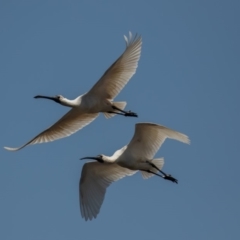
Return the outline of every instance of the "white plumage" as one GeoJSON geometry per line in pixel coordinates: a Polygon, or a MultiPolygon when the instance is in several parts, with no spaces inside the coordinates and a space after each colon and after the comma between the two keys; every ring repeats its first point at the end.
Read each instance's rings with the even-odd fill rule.
{"type": "Polygon", "coordinates": [[[85,164],[84,164],[79,185],[79,193],[81,201],[80,205],[82,217],[83,217],[87,220],[91,220],[97,216],[100,210],[101,206],[103,202],[107,187],[113,182],[118,180],[124,177],[133,175],[137,171],[132,171],[126,168],[121,167],[114,163],[108,163],[104,164],[97,162],[90,162],[85,164]]]}
{"type": "Polygon", "coordinates": [[[183,134],[163,126],[151,123],[139,123],[135,125],[135,132],[133,137],[129,144],[118,150],[111,156],[100,155],[96,157],[86,157],[81,159],[94,159],[99,162],[91,162],[84,164],[79,184],[79,188],[80,208],[82,217],[86,220],[91,220],[97,217],[104,199],[106,189],[111,183],[120,179],[126,176],[130,176],[140,170],[144,179],[146,179],[154,175],[157,175],[163,178],[177,183],[177,180],[170,175],[165,173],[161,170],[163,166],[164,162],[163,158],[153,159],[156,153],[166,139],[169,138],[180,141],[184,143],[190,143],[189,138],[183,134]],[[162,175],[158,174],[159,170],[162,175]]]}
{"type": "Polygon", "coordinates": [[[129,33],[129,37],[124,36],[126,43],[126,48],[122,55],[114,62],[95,85],[90,90],[90,91],[80,96],[73,100],[70,100],[60,95],[54,97],[50,97],[38,95],[34,98],[43,98],[52,100],[61,104],[73,108],[58,121],[50,127],[42,132],[22,146],[17,148],[4,147],[6,150],[13,151],[19,150],[28,145],[33,144],[53,141],[62,138],[66,137],[76,132],[93,121],[98,116],[99,112],[103,112],[106,118],[112,117],[116,114],[133,117],[137,117],[137,114],[130,111],[127,112],[123,110],[126,106],[126,102],[113,102],[113,100],[127,83],[136,71],[141,52],[142,41],[141,37],[136,35],[133,37],[130,31],[129,33]]]}

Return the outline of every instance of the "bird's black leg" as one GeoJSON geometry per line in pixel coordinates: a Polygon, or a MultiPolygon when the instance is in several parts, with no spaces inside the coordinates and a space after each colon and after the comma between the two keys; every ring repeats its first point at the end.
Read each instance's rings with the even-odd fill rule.
{"type": "Polygon", "coordinates": [[[121,109],[113,105],[112,104],[112,108],[122,113],[125,113],[123,114],[119,114],[121,115],[133,117],[138,117],[138,115],[136,113],[129,111],[128,112],[121,109]]]}
{"type": "Polygon", "coordinates": [[[141,170],[139,171],[144,171],[158,176],[162,178],[163,178],[165,177],[161,175],[156,173],[149,170],[141,170]]]}
{"type": "Polygon", "coordinates": [[[109,111],[108,112],[108,113],[121,115],[125,116],[125,114],[117,112],[109,111]]]}
{"type": "Polygon", "coordinates": [[[178,183],[178,180],[173,177],[169,174],[167,174],[158,168],[156,165],[149,161],[146,162],[149,163],[152,167],[156,169],[164,175],[162,176],[165,180],[169,180],[173,182],[178,183]]]}

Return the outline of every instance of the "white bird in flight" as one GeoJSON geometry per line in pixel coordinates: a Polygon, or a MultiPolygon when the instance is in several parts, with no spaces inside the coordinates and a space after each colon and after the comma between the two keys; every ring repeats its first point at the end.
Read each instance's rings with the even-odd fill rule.
{"type": "Polygon", "coordinates": [[[126,43],[126,48],[122,55],[111,65],[96,84],[91,88],[89,92],[79,96],[75,100],[70,100],[59,95],[52,97],[38,95],[34,98],[43,98],[52,100],[60,104],[71,108],[72,109],[53,125],[39,134],[31,140],[22,146],[17,148],[4,147],[6,150],[13,151],[19,150],[28,145],[32,144],[48,142],[69,136],[92,122],[102,111],[106,118],[112,117],[116,114],[126,116],[137,117],[136,113],[129,111],[124,111],[126,104],[126,102],[113,102],[113,100],[128,82],[135,73],[137,68],[141,52],[142,40],[141,36],[136,35],[133,37],[130,31],[129,33],[129,37],[124,36],[126,43]]]}
{"type": "Polygon", "coordinates": [[[97,161],[85,163],[83,167],[79,184],[79,195],[81,215],[87,221],[97,217],[104,199],[106,189],[111,183],[124,177],[133,175],[139,170],[142,174],[142,178],[146,179],[154,175],[161,177],[166,180],[169,180],[178,184],[178,181],[169,174],[164,173],[161,169],[162,169],[164,162],[163,158],[154,159],[155,154],[164,142],[166,138],[170,138],[189,144],[190,142],[189,138],[183,134],[163,126],[151,123],[139,123],[135,125],[135,132],[133,137],[129,144],[118,150],[110,157],[101,154],[96,157],[85,157],[80,159],[93,159],[97,161]],[[159,171],[162,174],[158,174],[159,171]]]}

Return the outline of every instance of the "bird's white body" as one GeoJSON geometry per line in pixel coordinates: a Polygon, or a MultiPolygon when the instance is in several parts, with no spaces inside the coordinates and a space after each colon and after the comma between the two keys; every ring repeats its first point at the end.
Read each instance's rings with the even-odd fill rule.
{"type": "Polygon", "coordinates": [[[77,99],[70,100],[63,97],[62,96],[61,103],[61,104],[65,106],[74,108],[79,111],[87,113],[93,113],[108,112],[112,110],[112,105],[113,103],[107,99],[102,99],[92,94],[86,93],[82,95],[76,98],[77,99]]]}
{"type": "Polygon", "coordinates": [[[150,170],[152,167],[146,162],[154,159],[147,159],[143,157],[141,158],[135,158],[126,150],[116,161],[116,162],[119,166],[127,168],[131,170],[137,171],[138,170],[150,170]]]}
{"type": "Polygon", "coordinates": [[[174,139],[186,143],[190,142],[187,136],[183,134],[163,126],[151,123],[138,123],[135,128],[135,132],[133,137],[129,144],[118,150],[111,156],[100,155],[97,157],[87,157],[82,159],[94,159],[102,162],[91,162],[84,164],[80,180],[79,187],[80,207],[82,216],[86,220],[96,218],[100,210],[105,195],[106,189],[111,183],[120,179],[126,176],[130,176],[139,171],[141,171],[143,178],[146,179],[156,174],[157,176],[158,169],[162,169],[164,162],[163,158],[154,159],[154,156],[166,138],[174,139]]]}
{"type": "Polygon", "coordinates": [[[113,102],[108,99],[102,98],[90,93],[87,93],[76,99],[80,104],[79,105],[80,109],[88,113],[94,113],[107,112],[112,111],[112,108],[113,102]]]}
{"type": "Polygon", "coordinates": [[[111,156],[109,156],[103,155],[103,161],[106,162],[110,163],[114,163],[120,166],[134,171],[143,170],[148,170],[151,168],[147,162],[147,161],[151,161],[153,159],[148,159],[144,156],[140,156],[136,158],[133,154],[132,156],[131,150],[128,149],[128,145],[127,145],[122,148],[118,150],[111,156]]]}
{"type": "Polygon", "coordinates": [[[17,148],[4,147],[6,150],[13,151],[19,150],[28,145],[52,141],[66,137],[76,132],[93,121],[98,116],[100,112],[104,113],[105,117],[108,118],[112,117],[116,114],[127,116],[138,116],[134,113],[122,110],[126,107],[126,102],[113,102],[113,100],[119,93],[127,83],[136,71],[141,52],[142,41],[141,37],[137,36],[133,37],[130,31],[128,39],[125,35],[124,37],[126,42],[126,48],[122,55],[114,62],[95,85],[86,93],[73,100],[70,100],[60,95],[53,97],[40,96],[40,94],[34,98],[42,98],[54,100],[54,101],[71,108],[72,109],[53,125],[22,146],[17,148]]]}

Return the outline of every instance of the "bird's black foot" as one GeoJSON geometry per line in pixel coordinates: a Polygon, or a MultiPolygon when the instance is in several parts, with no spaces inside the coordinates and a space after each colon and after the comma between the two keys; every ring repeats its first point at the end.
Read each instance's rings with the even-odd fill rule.
{"type": "Polygon", "coordinates": [[[134,117],[138,117],[138,115],[136,113],[129,111],[125,113],[124,116],[134,117]]]}
{"type": "Polygon", "coordinates": [[[174,182],[177,184],[178,184],[178,180],[173,177],[169,174],[166,175],[162,177],[166,180],[168,180],[174,182]]]}

